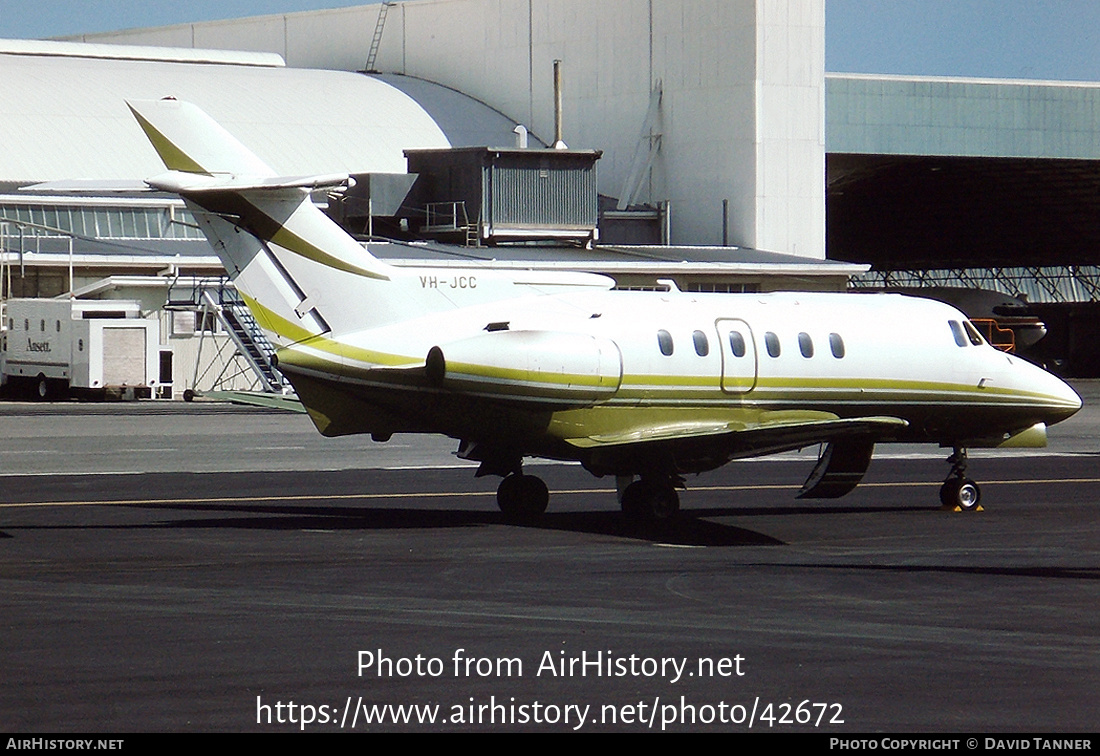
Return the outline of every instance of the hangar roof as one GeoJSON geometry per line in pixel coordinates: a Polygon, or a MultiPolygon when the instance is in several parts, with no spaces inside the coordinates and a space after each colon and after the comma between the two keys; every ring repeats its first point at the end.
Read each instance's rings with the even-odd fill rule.
{"type": "Polygon", "coordinates": [[[0,152],[0,184],[11,185],[70,178],[136,179],[162,172],[164,168],[124,104],[127,99],[157,99],[168,95],[196,103],[281,173],[406,172],[404,149],[478,145],[507,146],[514,144],[514,122],[480,102],[444,87],[402,76],[375,77],[346,72],[297,69],[253,63],[181,62],[165,52],[165,59],[156,58],[156,48],[143,48],[140,59],[119,58],[74,56],[66,43],[35,43],[35,51],[0,41],[0,134],[4,135],[5,149],[0,152]]]}

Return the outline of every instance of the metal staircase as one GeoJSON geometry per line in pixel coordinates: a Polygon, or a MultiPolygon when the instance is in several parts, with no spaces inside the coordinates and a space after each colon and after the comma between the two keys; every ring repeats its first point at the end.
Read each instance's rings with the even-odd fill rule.
{"type": "Polygon", "coordinates": [[[164,309],[195,312],[199,339],[193,380],[190,389],[192,395],[227,389],[239,389],[246,383],[251,390],[286,395],[294,392],[286,378],[274,366],[274,348],[235,288],[225,279],[195,278],[172,282],[164,309]],[[219,323],[221,332],[228,339],[215,339],[212,326],[219,323]],[[212,342],[214,354],[203,346],[212,342]],[[201,358],[206,351],[207,361],[201,358]]]}
{"type": "Polygon", "coordinates": [[[216,313],[219,321],[237,348],[240,355],[249,365],[259,380],[262,390],[272,393],[286,393],[289,389],[289,385],[273,364],[274,348],[235,289],[227,289],[223,287],[216,293],[209,290],[204,291],[203,296],[210,310],[216,313]]]}

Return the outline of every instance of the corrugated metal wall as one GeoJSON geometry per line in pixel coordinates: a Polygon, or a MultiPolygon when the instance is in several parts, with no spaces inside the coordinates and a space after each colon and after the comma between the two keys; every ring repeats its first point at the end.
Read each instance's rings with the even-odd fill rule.
{"type": "Polygon", "coordinates": [[[494,225],[555,228],[596,228],[598,212],[595,166],[566,167],[558,166],[550,167],[548,162],[540,166],[494,165],[486,168],[491,172],[491,221],[494,225]]]}

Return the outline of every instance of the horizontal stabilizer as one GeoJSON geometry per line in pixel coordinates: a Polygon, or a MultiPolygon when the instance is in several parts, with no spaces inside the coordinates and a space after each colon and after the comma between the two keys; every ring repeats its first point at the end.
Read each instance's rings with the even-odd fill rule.
{"type": "Polygon", "coordinates": [[[44,182],[21,187],[20,191],[33,192],[75,194],[99,194],[147,192],[160,191],[175,194],[193,194],[222,191],[255,191],[297,189],[309,190],[346,185],[351,180],[347,174],[336,174],[278,177],[193,173],[178,171],[170,171],[145,180],[117,179],[70,179],[44,182]]]}
{"type": "Polygon", "coordinates": [[[98,194],[146,192],[155,191],[145,181],[128,179],[68,179],[44,182],[21,187],[19,191],[30,192],[38,192],[60,194],[98,194]]]}
{"type": "Polygon", "coordinates": [[[349,181],[348,174],[336,174],[288,177],[272,177],[242,176],[227,174],[200,174],[176,171],[171,171],[148,179],[144,183],[156,190],[180,194],[191,194],[224,191],[256,191],[290,189],[313,189],[343,185],[349,181]]]}

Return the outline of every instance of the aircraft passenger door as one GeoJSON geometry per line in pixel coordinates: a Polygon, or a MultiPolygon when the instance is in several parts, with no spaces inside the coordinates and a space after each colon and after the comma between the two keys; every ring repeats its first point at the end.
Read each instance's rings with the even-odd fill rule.
{"type": "Polygon", "coordinates": [[[716,323],[722,358],[721,386],[723,391],[731,393],[747,393],[755,387],[757,379],[758,365],[757,353],[752,332],[747,322],[739,319],[719,319],[716,323]]]}

